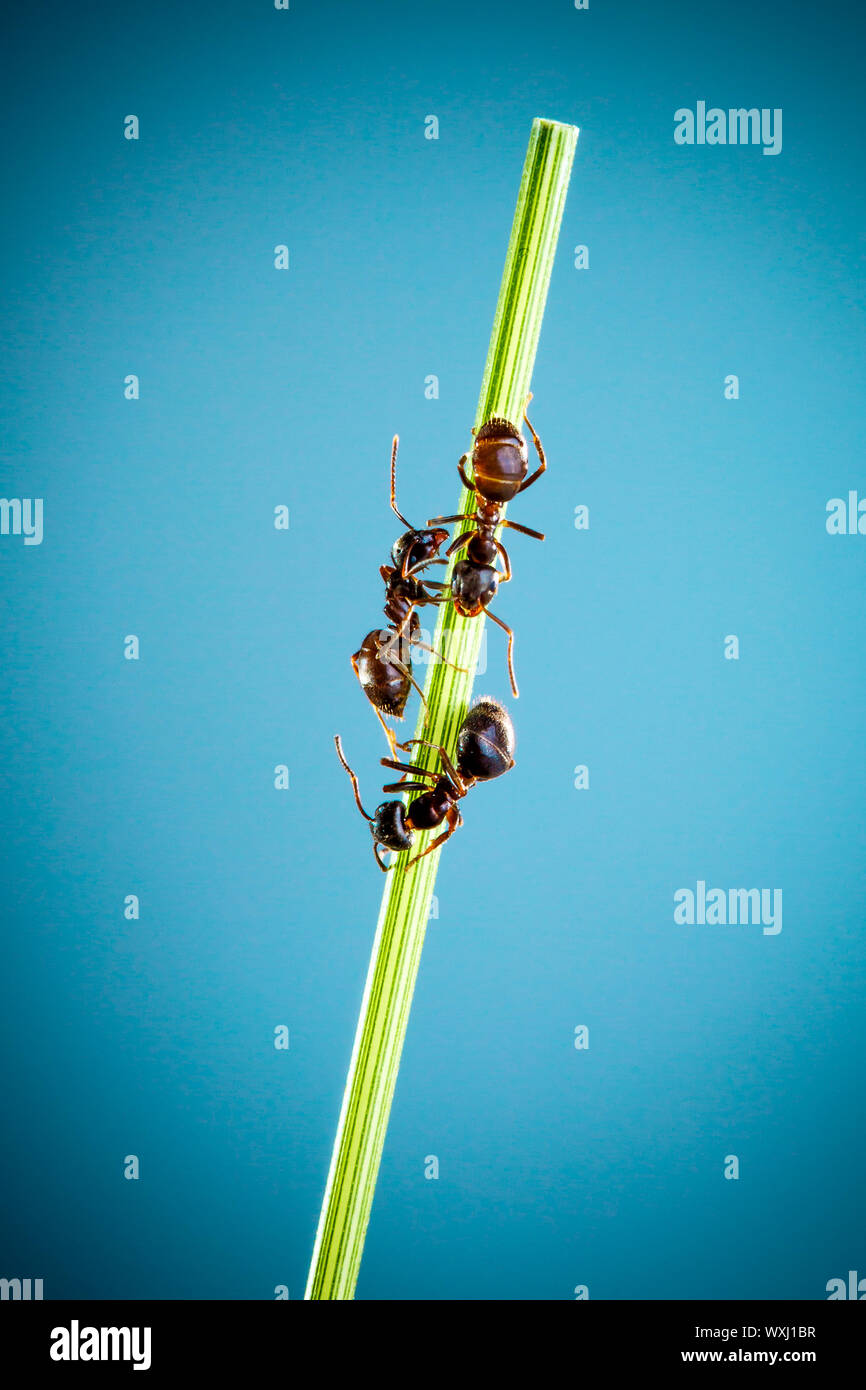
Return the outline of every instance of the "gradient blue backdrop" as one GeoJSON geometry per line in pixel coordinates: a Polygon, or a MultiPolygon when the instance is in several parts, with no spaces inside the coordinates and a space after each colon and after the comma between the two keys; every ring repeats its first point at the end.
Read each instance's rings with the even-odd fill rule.
{"type": "MultiPolygon", "coordinates": [[[[442,863],[357,1295],[361,1298],[568,1299],[585,1283],[592,1298],[824,1298],[827,1279],[866,1267],[863,1182],[864,538],[827,536],[826,499],[866,485],[863,463],[863,24],[850,5],[730,3],[721,10],[616,0],[371,5],[293,0],[290,12],[238,2],[7,9],[12,40],[4,93],[3,496],[44,497],[44,544],[1,536],[4,1009],[1,1276],[44,1277],[46,1297],[271,1298],[278,1283],[302,1296],[382,885],[330,741],[339,730],[373,800],[382,743],[347,661],[382,606],[378,568],[396,531],[385,493],[390,435],[402,435],[401,506],[414,519],[454,508],[531,118],[575,121],[582,130],[535,375],[535,414],[551,466],[520,512],[548,541],[514,540],[515,577],[498,609],[519,634],[518,769],[476,797],[442,863]],[[696,882],[784,889],[784,930],[675,926],[673,891],[696,882]],[[696,103],[783,108],[783,149],[677,147],[672,113],[696,103]],[[290,766],[291,791],[273,790],[274,764],[290,766]],[[141,661],[123,660],[125,634],[140,636],[141,661]],[[740,662],[723,660],[725,634],[740,636],[740,662]],[[739,374],[741,399],[723,399],[725,374],[739,374]],[[573,529],[576,504],[591,507],[590,531],[573,529]],[[274,270],[276,244],[290,245],[291,270],[274,270]],[[124,400],[126,374],[140,375],[141,400],[124,400]],[[590,790],[573,789],[575,764],[590,766],[590,790]],[[275,1025],[291,1028],[290,1051],[274,1051],[275,1025]],[[278,503],[291,507],[290,531],[272,528],[278,503]],[[740,1156],[740,1181],[722,1177],[727,1153],[740,1156]],[[141,920],[123,918],[128,893],[141,896],[141,920]],[[575,244],[590,246],[590,269],[573,269],[575,244]],[[423,1179],[425,1155],[439,1156],[440,1180],[423,1179]],[[439,116],[439,142],[424,140],[425,115],[439,116]],[[128,1153],[141,1161],[139,1182],[122,1178],[128,1153]],[[142,123],[138,142],[122,138],[128,113],[142,123]],[[588,1053],[572,1046],[579,1023],[591,1029],[588,1053]],[[440,399],[424,399],[427,374],[440,376],[440,399]]],[[[501,634],[491,629],[485,690],[508,696],[501,634]]]]}

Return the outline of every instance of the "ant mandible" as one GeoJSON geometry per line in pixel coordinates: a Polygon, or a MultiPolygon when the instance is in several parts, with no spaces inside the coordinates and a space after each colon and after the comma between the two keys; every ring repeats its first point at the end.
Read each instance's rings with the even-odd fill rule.
{"type": "MultiPolygon", "coordinates": [[[[497,528],[503,526],[540,540],[544,539],[543,533],[503,518],[502,512],[504,505],[533,484],[547,468],[546,458],[540,441],[525,412],[532,397],[530,392],[522,415],[531,433],[541,465],[528,479],[528,445],[519,429],[503,418],[493,418],[482,425],[476,434],[471,456],[473,473],[471,481],[466,472],[467,453],[459,461],[457,467],[464,486],[475,495],[475,511],[470,513],[430,518],[428,525],[469,520],[476,524],[453,540],[445,554],[450,556],[466,546],[466,556],[455,564],[451,577],[450,596],[456,610],[464,618],[473,618],[487,610],[501,583],[509,581],[513,575],[507,549],[495,536],[497,528]],[[502,556],[504,572],[495,567],[497,554],[502,556]]],[[[507,660],[512,692],[516,698],[519,694],[514,673],[513,656],[514,635],[512,629],[492,612],[487,615],[508,635],[507,660]]]]}
{"type": "Polygon", "coordinates": [[[463,720],[458,736],[455,768],[444,747],[414,738],[399,746],[407,750],[416,744],[438,751],[443,772],[438,774],[425,769],[419,764],[381,758],[382,765],[405,774],[401,781],[383,786],[383,792],[421,792],[407,806],[402,800],[390,800],[379,805],[371,817],[362,806],[357,778],[345,758],[339,736],[334,737],[337,754],[351,781],[358,810],[370,824],[374,856],[380,868],[386,873],[392,866],[382,862],[379,848],[396,853],[412,848],[416,831],[434,829],[447,821],[446,829],[419,854],[406,862],[404,870],[443,844],[464,823],[457,802],[464,797],[474,784],[500,776],[514,766],[515,735],[510,715],[505,707],[492,698],[482,697],[469,711],[463,720]]]}
{"type": "Polygon", "coordinates": [[[392,755],[396,754],[395,734],[384,720],[385,713],[402,720],[411,687],[415,687],[424,702],[424,695],[412,674],[411,649],[413,645],[437,655],[436,651],[420,640],[420,622],[416,609],[427,604],[437,605],[448,600],[430,591],[447,589],[446,585],[418,577],[431,564],[448,564],[438,553],[449,532],[439,527],[415,530],[396,506],[396,465],[399,437],[395,435],[392,443],[390,501],[391,508],[408,530],[394,542],[391,553],[392,564],[379,567],[386,586],[384,612],[390,627],[371,631],[351,658],[353,670],[387,737],[392,755]]]}

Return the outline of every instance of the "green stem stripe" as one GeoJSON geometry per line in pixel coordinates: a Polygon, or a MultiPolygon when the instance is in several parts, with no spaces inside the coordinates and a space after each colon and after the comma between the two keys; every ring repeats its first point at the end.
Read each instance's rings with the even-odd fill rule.
{"type": "MultiPolygon", "coordinates": [[[[440,856],[437,849],[404,873],[400,866],[387,877],[322,1208],[305,1297],[314,1300],[353,1299],[440,856]]],[[[536,118],[530,136],[475,421],[476,428],[494,415],[519,423],[530,384],[578,133],[578,128],[536,118]]],[[[416,735],[455,752],[456,736],[470,701],[485,619],[462,620],[449,603],[440,608],[433,646],[464,672],[434,660],[428,667],[425,691],[427,706],[421,708],[416,735]]],[[[437,755],[431,750],[414,750],[425,767],[437,767],[437,755]]],[[[471,511],[471,494],[462,488],[457,512],[471,511]]],[[[429,835],[417,840],[415,853],[429,842],[429,835]]]]}

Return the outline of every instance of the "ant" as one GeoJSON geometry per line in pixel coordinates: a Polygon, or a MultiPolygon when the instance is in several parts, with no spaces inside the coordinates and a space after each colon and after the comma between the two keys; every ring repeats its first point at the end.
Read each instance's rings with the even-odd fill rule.
{"type": "Polygon", "coordinates": [[[426,704],[424,694],[412,675],[411,646],[417,646],[438,656],[435,650],[420,640],[420,622],[416,609],[427,604],[437,605],[448,600],[432,590],[445,591],[447,585],[418,577],[430,565],[448,563],[437,555],[449,532],[441,528],[415,530],[396,506],[396,465],[399,437],[395,435],[392,443],[390,499],[391,509],[407,529],[395,542],[391,551],[392,564],[380,566],[380,574],[386,585],[384,612],[390,627],[371,631],[351,658],[353,670],[387,737],[392,755],[396,755],[395,734],[385,722],[384,713],[402,720],[411,687],[415,688],[426,704]]]}
{"type": "MultiPolygon", "coordinates": [[[[466,546],[466,556],[455,564],[451,577],[450,596],[456,610],[464,618],[474,618],[487,609],[500,585],[512,578],[510,559],[504,545],[495,537],[497,527],[504,526],[540,540],[544,539],[543,533],[502,518],[504,505],[533,484],[546,469],[547,463],[541,443],[526,414],[526,408],[533,396],[529,393],[524,407],[523,418],[531,433],[541,466],[527,479],[528,463],[527,444],[519,429],[507,420],[498,417],[490,419],[477,431],[471,457],[473,476],[470,481],[465,468],[469,455],[465,453],[456,466],[463,484],[474,496],[475,512],[431,518],[428,525],[466,520],[474,522],[474,527],[461,533],[446,550],[446,558],[466,546]],[[497,554],[502,556],[504,572],[494,567],[497,554]]],[[[507,662],[513,696],[518,697],[513,662],[514,631],[492,613],[489,617],[508,635],[507,662]]]]}
{"type": "Polygon", "coordinates": [[[374,856],[384,873],[394,866],[382,862],[379,848],[396,853],[410,849],[414,842],[414,832],[433,829],[447,822],[447,827],[422,852],[406,862],[404,870],[443,844],[464,823],[457,803],[475,783],[499,777],[514,766],[515,735],[510,715],[505,707],[491,697],[481,697],[466,715],[457,736],[456,768],[443,747],[415,738],[399,746],[407,750],[418,744],[438,751],[443,773],[433,773],[417,763],[405,763],[382,757],[382,765],[405,774],[401,781],[383,786],[383,792],[421,792],[407,804],[400,800],[390,800],[379,805],[372,817],[366,812],[361,802],[357,778],[344,757],[340,737],[334,737],[337,754],[351,781],[357,807],[370,824],[374,856]]]}

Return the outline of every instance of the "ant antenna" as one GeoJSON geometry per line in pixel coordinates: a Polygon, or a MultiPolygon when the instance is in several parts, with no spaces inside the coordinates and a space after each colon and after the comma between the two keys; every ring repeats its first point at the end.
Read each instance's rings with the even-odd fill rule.
{"type": "Polygon", "coordinates": [[[369,821],[373,819],[364,809],[361,803],[358,783],[357,778],[345,759],[342,749],[341,740],[339,736],[335,736],[334,742],[340,762],[348,775],[352,783],[356,804],[362,815],[369,821]]]}
{"type": "Polygon", "coordinates": [[[390,502],[391,508],[400,520],[410,531],[415,530],[412,526],[397,508],[396,503],[396,464],[399,440],[399,436],[395,435],[393,439],[391,458],[391,475],[390,502]]]}

